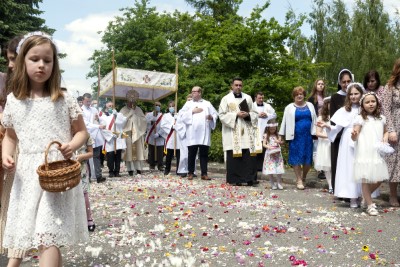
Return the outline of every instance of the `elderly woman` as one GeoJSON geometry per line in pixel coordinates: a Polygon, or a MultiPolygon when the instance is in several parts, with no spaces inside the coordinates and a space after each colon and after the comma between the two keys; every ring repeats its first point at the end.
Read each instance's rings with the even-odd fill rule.
{"type": "Polygon", "coordinates": [[[282,122],[279,133],[285,140],[289,141],[289,156],[288,163],[293,166],[296,177],[297,189],[303,190],[306,176],[310,169],[312,163],[313,149],[313,144],[312,135],[316,135],[316,113],[313,104],[305,101],[306,91],[301,87],[295,87],[292,94],[294,102],[286,106],[284,113],[282,122]]]}
{"type": "Polygon", "coordinates": [[[400,207],[397,194],[397,188],[400,181],[400,147],[399,143],[400,123],[400,58],[395,61],[391,75],[383,91],[382,98],[383,114],[385,115],[387,122],[387,127],[389,134],[389,142],[396,151],[392,154],[388,155],[386,158],[389,174],[389,181],[390,195],[389,202],[392,207],[400,207]]]}

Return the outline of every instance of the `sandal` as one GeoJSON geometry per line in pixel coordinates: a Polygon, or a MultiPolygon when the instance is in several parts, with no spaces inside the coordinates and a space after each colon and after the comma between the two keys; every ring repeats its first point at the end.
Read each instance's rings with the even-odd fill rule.
{"type": "Polygon", "coordinates": [[[367,213],[371,216],[375,216],[379,215],[379,213],[376,208],[375,204],[370,204],[372,205],[369,205],[367,209],[367,213]]]}
{"type": "Polygon", "coordinates": [[[300,180],[298,181],[297,182],[297,187],[296,185],[297,189],[302,190],[304,190],[304,186],[302,181],[300,180]]]}

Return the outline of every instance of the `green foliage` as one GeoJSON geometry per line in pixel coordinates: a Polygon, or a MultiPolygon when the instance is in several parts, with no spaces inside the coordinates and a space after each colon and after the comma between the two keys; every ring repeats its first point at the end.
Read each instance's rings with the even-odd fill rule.
{"type": "Polygon", "coordinates": [[[221,127],[217,127],[212,133],[211,140],[211,145],[209,151],[209,160],[215,162],[224,162],[224,153],[222,143],[222,134],[221,127]]]}
{"type": "MultiPolygon", "coordinates": [[[[44,25],[45,22],[46,21],[38,16],[43,13],[38,8],[42,0],[21,0],[17,1],[13,0],[2,0],[0,3],[0,44],[3,48],[7,42],[16,36],[31,31],[42,30],[50,34],[51,34],[55,31],[44,25]]],[[[1,58],[0,61],[0,71],[5,71],[5,60],[1,58]]]]}
{"type": "Polygon", "coordinates": [[[400,57],[398,17],[393,21],[390,20],[388,13],[383,10],[383,2],[380,0],[365,0],[367,1],[356,0],[352,15],[351,17],[344,1],[340,0],[336,0],[331,3],[327,3],[323,0],[314,0],[313,10],[309,15],[309,21],[311,28],[314,32],[310,39],[311,43],[310,54],[313,59],[317,63],[322,63],[326,65],[318,71],[318,76],[324,77],[330,87],[334,89],[330,92],[336,91],[337,75],[341,68],[349,68],[355,75],[355,81],[362,82],[365,73],[372,69],[376,69],[381,75],[381,80],[384,84],[389,75],[393,63],[396,58],[400,57]]]}

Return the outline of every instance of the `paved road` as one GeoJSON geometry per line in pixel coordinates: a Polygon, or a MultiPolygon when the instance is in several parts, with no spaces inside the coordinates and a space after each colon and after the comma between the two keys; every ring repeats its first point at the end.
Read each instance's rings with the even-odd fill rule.
{"type": "MultiPolygon", "coordinates": [[[[165,177],[158,172],[148,172],[139,177],[131,178],[126,176],[116,179],[108,179],[106,183],[93,185],[91,191],[92,206],[97,227],[95,232],[90,235],[91,244],[61,249],[64,256],[64,266],[239,266],[288,266],[305,263],[309,266],[374,266],[380,264],[386,264],[390,266],[400,266],[400,229],[399,210],[389,208],[384,200],[387,195],[387,186],[382,189],[382,197],[376,200],[380,207],[380,215],[376,217],[367,216],[361,209],[349,209],[347,203],[338,201],[321,189],[325,182],[315,178],[315,172],[310,174],[307,190],[297,191],[293,182],[293,172],[288,172],[285,176],[285,190],[270,190],[268,181],[262,180],[258,187],[232,187],[224,183],[223,166],[216,164],[211,164],[210,168],[213,181],[202,181],[198,179],[191,181],[173,176],[165,177]]],[[[21,266],[38,266],[37,258],[30,256],[21,266]]],[[[5,266],[7,260],[0,256],[0,266],[5,266]]]]}

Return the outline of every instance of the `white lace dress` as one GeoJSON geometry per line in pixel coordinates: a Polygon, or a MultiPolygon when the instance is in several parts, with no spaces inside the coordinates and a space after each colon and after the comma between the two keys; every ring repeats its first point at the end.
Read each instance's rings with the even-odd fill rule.
{"type": "MultiPolygon", "coordinates": [[[[67,94],[56,102],[52,102],[49,97],[35,99],[17,100],[11,93],[7,99],[2,121],[5,127],[14,129],[18,138],[19,153],[14,181],[11,192],[4,239],[4,248],[25,249],[36,248],[41,245],[48,246],[66,246],[87,241],[88,237],[85,207],[81,184],[70,190],[62,193],[52,193],[44,191],[40,187],[36,170],[44,161],[44,152],[48,144],[55,139],[64,144],[72,139],[71,122],[77,118],[81,111],[74,98],[67,94]]],[[[50,151],[48,159],[51,161],[63,159],[61,154],[54,146],[50,151]]]]}

